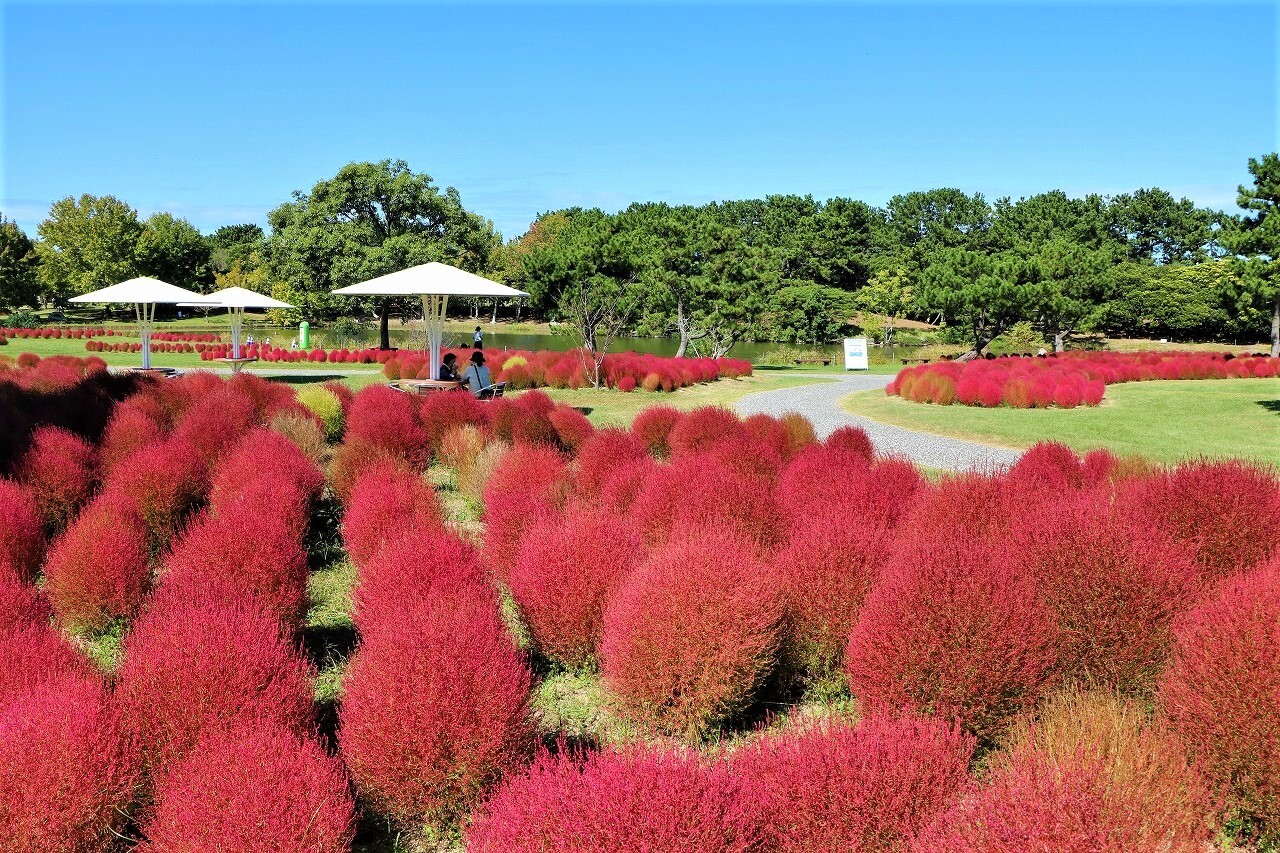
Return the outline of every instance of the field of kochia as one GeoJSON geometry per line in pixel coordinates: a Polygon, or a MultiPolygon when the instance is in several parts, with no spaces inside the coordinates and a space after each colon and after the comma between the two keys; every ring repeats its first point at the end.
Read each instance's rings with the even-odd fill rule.
{"type": "Polygon", "coordinates": [[[13,851],[691,851],[1182,851],[1274,849],[1280,835],[1280,481],[1272,470],[1229,458],[1169,465],[1040,443],[1007,472],[927,478],[905,460],[877,456],[864,431],[845,427],[821,442],[800,415],[739,417],[725,408],[644,408],[629,426],[596,428],[580,411],[537,390],[482,403],[464,392],[414,396],[377,384],[356,392],[335,382],[297,388],[244,373],[229,380],[198,370],[172,380],[108,373],[99,359],[0,357],[0,794],[0,839],[13,851]],[[551,697],[567,693],[589,708],[574,721],[551,697]]]}

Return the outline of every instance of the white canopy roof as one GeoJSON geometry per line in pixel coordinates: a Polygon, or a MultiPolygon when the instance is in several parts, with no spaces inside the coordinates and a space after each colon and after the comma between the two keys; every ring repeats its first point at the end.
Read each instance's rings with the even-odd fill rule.
{"type": "Polygon", "coordinates": [[[99,303],[128,303],[141,304],[190,302],[200,304],[219,304],[210,301],[207,296],[149,277],[138,277],[94,292],[70,298],[70,302],[99,303]]]}
{"type": "Polygon", "coordinates": [[[295,307],[287,303],[273,298],[241,287],[236,286],[223,289],[200,297],[204,301],[180,303],[186,305],[205,307],[212,306],[228,308],[259,308],[263,309],[278,308],[290,308],[295,307]]]}
{"type": "Polygon", "coordinates": [[[431,262],[331,291],[336,294],[353,296],[370,295],[519,297],[526,297],[530,294],[506,286],[446,264],[431,262]]]}

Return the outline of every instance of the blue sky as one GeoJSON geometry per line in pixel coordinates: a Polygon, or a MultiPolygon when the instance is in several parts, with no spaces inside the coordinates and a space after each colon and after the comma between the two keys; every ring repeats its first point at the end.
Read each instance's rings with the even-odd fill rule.
{"type": "Polygon", "coordinates": [[[942,186],[1016,197],[1051,189],[1112,194],[1154,184],[1209,206],[1234,208],[1235,186],[1247,180],[1246,159],[1277,148],[1277,5],[1273,2],[1195,3],[691,4],[396,3],[385,5],[289,2],[232,4],[170,2],[50,4],[1,0],[3,57],[0,210],[32,234],[54,200],[68,195],[113,193],[146,214],[167,209],[208,232],[223,224],[266,221],[267,211],[353,160],[400,158],[460,192],[466,206],[492,219],[508,239],[521,234],[538,212],[576,204],[614,210],[639,199],[689,203],[787,193],[854,197],[879,205],[896,193],[942,186]]]}

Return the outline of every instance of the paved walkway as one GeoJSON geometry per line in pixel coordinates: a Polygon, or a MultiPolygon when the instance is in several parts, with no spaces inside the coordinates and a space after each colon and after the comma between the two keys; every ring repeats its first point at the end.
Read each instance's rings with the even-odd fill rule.
{"type": "Polygon", "coordinates": [[[885,424],[852,414],[841,407],[839,401],[850,393],[865,390],[883,389],[893,377],[886,375],[847,375],[811,385],[750,394],[736,402],[736,409],[743,415],[763,413],[777,416],[787,412],[799,412],[812,422],[819,437],[825,438],[841,426],[858,426],[866,430],[879,454],[904,456],[917,463],[937,468],[961,470],[1004,468],[1015,462],[1022,452],[964,440],[944,437],[885,424]]]}

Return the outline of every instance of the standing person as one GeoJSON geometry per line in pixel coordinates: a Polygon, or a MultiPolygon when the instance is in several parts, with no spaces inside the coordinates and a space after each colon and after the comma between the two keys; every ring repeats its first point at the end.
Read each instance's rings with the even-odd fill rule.
{"type": "Polygon", "coordinates": [[[476,350],[470,357],[470,363],[464,372],[462,378],[467,384],[471,392],[478,395],[481,390],[493,384],[489,369],[485,365],[485,358],[483,352],[476,350]]]}
{"type": "Polygon", "coordinates": [[[474,347],[479,350],[483,348],[483,336],[481,327],[477,326],[474,331],[473,340],[474,347]]]}

